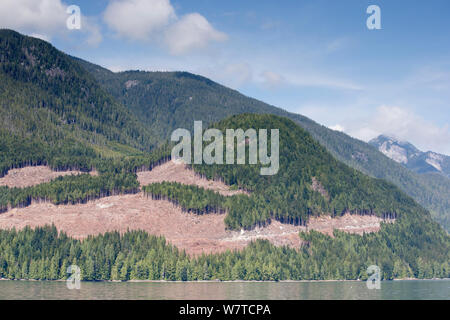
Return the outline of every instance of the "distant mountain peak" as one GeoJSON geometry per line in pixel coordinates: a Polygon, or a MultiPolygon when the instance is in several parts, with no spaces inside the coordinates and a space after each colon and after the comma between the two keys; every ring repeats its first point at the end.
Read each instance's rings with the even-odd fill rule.
{"type": "Polygon", "coordinates": [[[410,169],[419,173],[437,172],[450,177],[450,157],[432,151],[422,152],[410,143],[397,138],[391,135],[383,134],[373,139],[369,143],[390,158],[410,169]]]}
{"type": "Polygon", "coordinates": [[[376,138],[374,139],[381,139],[390,140],[400,143],[401,143],[405,142],[394,135],[388,134],[382,134],[380,135],[376,138]]]}
{"type": "Polygon", "coordinates": [[[382,134],[376,138],[371,141],[376,141],[387,142],[390,144],[395,144],[402,147],[409,149],[412,151],[417,152],[422,152],[414,146],[414,145],[409,142],[399,138],[393,135],[386,134],[382,134]]]}
{"type": "Polygon", "coordinates": [[[372,140],[369,143],[376,147],[380,151],[387,156],[397,162],[403,164],[407,164],[411,155],[416,153],[419,151],[412,145],[408,143],[390,135],[383,134],[372,140]]]}

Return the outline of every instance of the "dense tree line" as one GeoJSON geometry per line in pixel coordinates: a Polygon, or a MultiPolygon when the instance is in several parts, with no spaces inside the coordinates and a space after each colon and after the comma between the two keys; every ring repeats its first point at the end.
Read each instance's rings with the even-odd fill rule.
{"type": "Polygon", "coordinates": [[[43,142],[39,139],[31,137],[24,138],[7,132],[0,128],[0,177],[3,177],[10,169],[17,168],[21,168],[26,166],[47,165],[57,171],[74,170],[78,170],[87,172],[92,170],[100,160],[99,155],[90,147],[73,140],[65,140],[52,146],[43,142]]]}
{"type": "Polygon", "coordinates": [[[129,156],[125,157],[120,157],[109,159],[101,159],[94,162],[94,166],[98,172],[103,173],[116,173],[125,172],[134,173],[151,170],[155,167],[167,162],[171,160],[171,145],[166,143],[160,147],[156,148],[150,153],[144,153],[140,155],[129,156]]]}
{"type": "Polygon", "coordinates": [[[229,201],[227,224],[231,229],[250,228],[269,221],[274,218],[285,223],[304,224],[311,215],[330,214],[334,216],[340,216],[347,212],[364,215],[375,215],[385,218],[396,218],[403,212],[415,209],[418,205],[393,185],[384,181],[371,178],[337,161],[303,129],[288,119],[273,116],[247,114],[229,118],[213,126],[225,132],[226,128],[258,129],[277,128],[280,132],[280,171],[274,176],[260,176],[261,165],[193,165],[192,168],[201,175],[209,179],[218,179],[229,185],[251,191],[250,197],[237,197],[235,201],[229,201]],[[320,183],[327,192],[326,197],[312,187],[313,178],[320,183]]]}
{"type": "Polygon", "coordinates": [[[121,173],[119,174],[105,174],[98,176],[92,176],[87,174],[59,177],[50,182],[24,188],[18,188],[0,187],[0,212],[6,211],[10,207],[24,207],[29,205],[34,201],[46,201],[51,202],[57,205],[62,204],[71,204],[82,203],[102,197],[118,194],[134,193],[139,190],[139,184],[134,173],[121,173]]]}
{"type": "MultiPolygon", "coordinates": [[[[412,195],[420,204],[429,209],[434,219],[438,222],[450,233],[450,214],[448,214],[450,206],[450,179],[439,174],[435,173],[427,173],[425,174],[418,174],[417,177],[422,185],[422,192],[417,192],[417,196],[412,195]]],[[[406,193],[411,195],[411,191],[406,193]]]]}
{"type": "Polygon", "coordinates": [[[409,247],[410,235],[400,230],[409,226],[385,225],[380,233],[368,234],[359,236],[335,231],[334,238],[315,232],[301,234],[305,242],[304,246],[297,250],[284,247],[275,247],[267,241],[258,240],[241,251],[229,251],[220,254],[204,255],[194,258],[187,255],[166,242],[163,237],[155,237],[141,231],[128,232],[122,235],[116,232],[90,237],[82,241],[73,239],[49,226],[33,230],[26,228],[20,231],[12,230],[0,230],[0,278],[54,280],[68,278],[67,267],[71,265],[78,265],[81,269],[82,280],[193,280],[296,280],[367,279],[367,266],[376,265],[381,268],[383,279],[415,277],[420,278],[442,278],[450,276],[449,255],[449,242],[442,234],[434,235],[416,225],[419,242],[409,247]],[[431,248],[424,240],[430,236],[447,250],[438,250],[431,248]],[[388,228],[393,228],[400,232],[395,236],[388,228]],[[399,251],[394,250],[397,245],[404,248],[399,251]]]}
{"type": "Polygon", "coordinates": [[[10,169],[38,165],[47,165],[54,170],[58,171],[73,170],[87,171],[97,170],[100,176],[81,175],[60,177],[50,182],[26,188],[16,188],[0,187],[0,213],[12,207],[21,207],[30,205],[32,201],[49,201],[55,204],[81,203],[98,198],[116,194],[133,193],[139,191],[139,184],[135,173],[142,170],[150,170],[155,166],[170,160],[169,148],[167,145],[157,149],[153,153],[136,156],[113,158],[102,158],[90,148],[77,143],[71,144],[67,141],[58,148],[52,148],[31,139],[20,138],[16,136],[5,134],[0,129],[0,177],[6,174],[10,169]]]}
{"type": "Polygon", "coordinates": [[[186,185],[174,182],[163,182],[161,183],[157,183],[151,184],[142,188],[143,192],[149,197],[149,195],[152,199],[161,200],[161,199],[170,201],[179,206],[186,212],[198,214],[221,213],[225,213],[227,198],[216,192],[192,185],[186,185]]]}

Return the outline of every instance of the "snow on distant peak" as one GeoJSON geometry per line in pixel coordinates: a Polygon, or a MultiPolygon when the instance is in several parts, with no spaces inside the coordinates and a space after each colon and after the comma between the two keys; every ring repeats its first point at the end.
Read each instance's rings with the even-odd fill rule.
{"type": "Polygon", "coordinates": [[[387,156],[397,162],[405,164],[408,163],[407,151],[403,148],[397,145],[392,143],[392,141],[384,141],[379,148],[380,151],[387,156]]]}
{"type": "Polygon", "coordinates": [[[433,152],[428,152],[428,156],[426,160],[425,161],[430,165],[437,169],[438,171],[442,172],[441,162],[442,163],[444,159],[445,158],[441,155],[437,154],[433,152]]]}
{"type": "Polygon", "coordinates": [[[422,152],[410,143],[389,135],[383,134],[369,141],[369,144],[377,148],[378,150],[391,159],[418,173],[435,173],[437,172],[443,174],[448,177],[450,177],[450,157],[432,151],[422,152]]]}

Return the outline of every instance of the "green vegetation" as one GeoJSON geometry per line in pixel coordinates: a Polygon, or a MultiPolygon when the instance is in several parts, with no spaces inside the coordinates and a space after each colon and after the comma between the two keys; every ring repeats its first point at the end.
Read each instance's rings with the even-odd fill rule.
{"type": "Polygon", "coordinates": [[[93,149],[79,142],[69,139],[65,140],[61,140],[61,142],[51,146],[43,142],[39,138],[31,137],[25,138],[9,133],[4,130],[0,129],[0,177],[2,177],[12,168],[20,168],[25,166],[42,165],[48,165],[55,170],[73,170],[90,171],[93,169],[95,161],[100,159],[93,149]]]}
{"type": "Polygon", "coordinates": [[[56,169],[75,168],[73,169],[91,170],[93,160],[121,156],[137,156],[151,150],[148,130],[144,128],[130,111],[119,103],[97,84],[96,80],[77,63],[68,56],[41,40],[24,36],[9,30],[0,30],[0,119],[0,175],[4,175],[8,169],[31,164],[48,164],[56,169]]]}
{"type": "Polygon", "coordinates": [[[96,80],[77,63],[68,56],[54,48],[49,43],[33,38],[24,36],[9,30],[0,30],[0,80],[2,84],[0,88],[0,99],[2,111],[3,128],[7,128],[11,131],[34,133],[40,136],[45,136],[45,141],[61,140],[61,135],[73,136],[91,143],[104,143],[108,140],[116,141],[138,148],[148,147],[148,132],[125,107],[117,102],[97,84],[96,80]]]}
{"type": "Polygon", "coordinates": [[[106,196],[117,193],[135,192],[139,187],[134,172],[143,169],[150,168],[167,158],[167,148],[163,148],[147,153],[151,149],[149,133],[129,111],[99,86],[94,78],[68,56],[41,40],[24,36],[9,30],[0,30],[0,114],[0,177],[4,176],[11,168],[19,168],[31,165],[48,165],[54,170],[77,170],[88,172],[95,169],[101,174],[98,178],[85,175],[77,177],[64,177],[43,185],[21,189],[0,187],[0,210],[4,210],[9,206],[25,206],[30,204],[32,200],[47,200],[57,204],[83,202],[89,199],[106,196]]]}
{"type": "Polygon", "coordinates": [[[352,138],[344,133],[335,131],[322,126],[307,118],[300,116],[295,116],[294,121],[298,122],[305,129],[337,159],[342,162],[370,176],[388,181],[394,184],[404,192],[430,211],[435,220],[439,222],[449,233],[450,230],[450,179],[437,174],[420,174],[413,172],[387,157],[372,146],[362,141],[352,138]]]}
{"type": "MultiPolygon", "coordinates": [[[[266,222],[264,213],[274,209],[289,208],[285,216],[273,214],[275,218],[295,223],[296,213],[304,220],[311,214],[319,214],[319,206],[327,207],[341,203],[361,214],[371,208],[370,214],[397,213],[396,223],[382,225],[381,231],[361,236],[335,232],[334,238],[315,232],[300,234],[306,244],[299,250],[275,247],[264,241],[258,241],[242,251],[191,258],[166,243],[164,239],[151,236],[143,232],[130,232],[122,236],[114,233],[91,237],[81,242],[60,234],[53,228],[17,231],[0,231],[0,275],[5,278],[46,279],[64,279],[67,266],[71,264],[80,265],[84,280],[113,280],[148,279],[185,280],[242,279],[246,280],[321,279],[366,279],[366,268],[373,263],[380,266],[386,279],[397,277],[412,277],[424,278],[449,276],[450,241],[448,235],[433,221],[427,212],[389,183],[367,177],[335,160],[302,129],[289,120],[273,116],[244,115],[226,120],[214,126],[232,128],[264,127],[280,129],[280,172],[275,176],[259,176],[259,165],[213,166],[194,166],[195,170],[208,177],[217,177],[251,191],[251,195],[224,197],[216,193],[193,186],[185,186],[174,183],[153,184],[144,188],[144,191],[157,197],[165,197],[189,211],[199,214],[217,212],[224,208],[229,210],[226,221],[230,227],[237,228],[266,222]],[[328,200],[316,191],[310,189],[311,177],[317,177],[329,194],[328,200]],[[304,212],[294,209],[302,205],[311,206],[304,212]]],[[[168,147],[152,158],[137,157],[105,163],[104,173],[97,178],[86,175],[60,178],[47,184],[23,189],[6,189],[13,195],[12,199],[40,197],[44,195],[56,203],[74,203],[86,198],[86,194],[92,197],[104,196],[118,187],[129,186],[131,192],[138,187],[134,171],[151,167],[155,162],[167,160],[168,147]],[[82,193],[72,193],[81,189],[82,193]]],[[[118,192],[128,192],[122,188],[118,192]]]]}
{"type": "MultiPolygon", "coordinates": [[[[101,159],[93,160],[89,162],[89,166],[94,166],[100,174],[99,176],[92,176],[88,174],[60,177],[47,183],[25,188],[12,188],[0,186],[0,213],[5,211],[10,207],[24,207],[30,205],[33,200],[40,201],[49,201],[55,204],[68,204],[85,203],[86,201],[118,194],[136,193],[139,189],[139,183],[137,180],[136,172],[142,170],[150,170],[155,166],[167,161],[171,157],[166,154],[168,154],[168,146],[159,148],[149,155],[107,160],[101,159]]],[[[39,156],[34,160],[22,164],[40,164],[39,156]]],[[[55,167],[62,170],[67,169],[66,164],[55,167]]]]}
{"type": "Polygon", "coordinates": [[[247,114],[229,118],[212,126],[222,130],[226,128],[243,129],[278,128],[280,132],[280,170],[275,176],[263,176],[259,174],[260,165],[193,165],[193,170],[209,179],[219,179],[227,184],[250,191],[250,196],[240,195],[225,197],[214,192],[193,186],[187,186],[176,183],[162,183],[149,185],[142,189],[156,199],[167,199],[177,204],[187,211],[201,214],[227,210],[226,225],[232,229],[248,229],[265,224],[273,219],[286,223],[305,224],[311,215],[329,214],[333,216],[340,216],[347,212],[358,214],[376,215],[385,218],[398,218],[403,214],[408,216],[413,212],[419,212],[428,215],[420,206],[393,185],[384,181],[371,178],[337,161],[304,130],[286,118],[264,115],[247,114]],[[312,187],[312,178],[320,183],[327,193],[326,197],[312,187]]]}
{"type": "Polygon", "coordinates": [[[195,258],[191,258],[165,242],[164,238],[152,236],[140,231],[128,232],[122,235],[115,232],[88,238],[82,241],[70,238],[49,226],[43,228],[0,231],[0,278],[17,279],[38,279],[47,280],[66,279],[70,275],[66,273],[68,265],[78,265],[81,269],[82,280],[216,280],[290,280],[367,279],[367,266],[374,264],[381,268],[383,279],[414,277],[420,278],[445,277],[450,276],[448,239],[442,233],[435,235],[426,227],[415,224],[416,242],[410,245],[412,235],[409,231],[405,233],[405,228],[412,227],[402,222],[395,225],[383,226],[381,233],[358,236],[337,232],[334,239],[316,232],[300,235],[306,240],[305,245],[299,251],[285,247],[278,248],[265,241],[256,241],[240,252],[229,252],[213,255],[205,255],[195,258]],[[444,250],[436,252],[426,240],[431,240],[439,242],[444,250]],[[394,252],[398,247],[411,249],[394,252]]]}
{"type": "MultiPolygon", "coordinates": [[[[247,113],[273,113],[274,108],[259,101],[242,96],[239,92],[224,87],[206,78],[185,72],[149,72],[131,71],[115,73],[80,59],[73,58],[77,62],[94,76],[107,92],[131,111],[151,133],[151,143],[157,145],[170,138],[171,133],[178,128],[193,129],[194,120],[201,120],[205,123],[210,124],[236,114],[247,113]]],[[[280,112],[275,114],[287,113],[280,109],[276,109],[280,112]]]]}
{"type": "Polygon", "coordinates": [[[10,207],[24,207],[30,205],[32,201],[48,201],[57,205],[62,204],[71,204],[82,203],[99,198],[117,194],[136,193],[139,188],[139,184],[134,174],[127,173],[107,174],[97,176],[91,176],[87,174],[72,176],[59,177],[50,182],[31,187],[21,188],[16,188],[0,187],[0,212],[7,210],[10,207]]]}
{"type": "Polygon", "coordinates": [[[248,98],[204,78],[187,73],[152,73],[130,72],[116,74],[65,55],[47,43],[7,30],[0,31],[0,177],[10,169],[30,165],[47,164],[56,170],[75,169],[87,172],[95,168],[100,176],[83,175],[62,177],[48,183],[26,188],[0,187],[0,210],[4,211],[7,207],[26,206],[34,199],[51,201],[56,204],[77,203],[113,194],[135,192],[139,189],[136,172],[150,169],[170,158],[170,145],[162,143],[174,129],[180,127],[191,128],[194,119],[212,123],[234,114],[242,114],[217,123],[216,128],[275,128],[280,130],[280,172],[274,176],[259,175],[260,165],[192,166],[198,173],[208,178],[218,178],[233,187],[250,191],[250,195],[226,197],[199,188],[166,183],[147,186],[144,190],[155,197],[166,198],[197,214],[227,211],[226,224],[231,229],[251,228],[274,219],[289,223],[304,224],[311,215],[328,214],[336,216],[348,211],[357,214],[373,214],[382,217],[396,217],[396,223],[383,225],[380,232],[361,236],[336,233],[334,238],[315,233],[301,234],[306,243],[300,250],[277,248],[264,241],[259,241],[243,251],[191,258],[169,245],[162,239],[137,231],[124,234],[110,233],[78,241],[59,233],[53,228],[0,231],[0,276],[8,278],[55,279],[64,278],[66,267],[71,264],[80,264],[85,280],[116,279],[165,279],[169,280],[222,279],[272,280],[285,279],[349,279],[364,278],[367,265],[378,264],[383,270],[386,278],[409,276],[429,278],[449,276],[449,236],[431,218],[429,213],[390,183],[369,177],[335,159],[318,141],[336,157],[369,174],[394,182],[424,205],[443,212],[449,208],[447,183],[430,176],[418,176],[400,167],[374,149],[345,135],[321,127],[309,120],[248,98]],[[326,190],[326,196],[312,186],[313,178],[326,190]],[[309,131],[311,135],[290,120],[277,116],[290,117],[309,131]],[[259,115],[255,113],[271,113],[279,116],[259,115]]]}
{"type": "Polygon", "coordinates": [[[233,115],[245,113],[272,114],[289,118],[305,129],[338,160],[370,176],[391,182],[431,212],[434,218],[450,232],[450,179],[432,174],[418,174],[407,169],[387,157],[370,145],[340,132],[334,131],[303,116],[291,113],[243,95],[203,77],[184,72],[152,72],[132,71],[116,73],[82,60],[74,58],[74,60],[93,75],[103,87],[107,91],[136,115],[152,135],[152,144],[157,144],[169,138],[172,131],[178,128],[192,129],[194,120],[201,120],[208,125],[233,115]]]}
{"type": "MultiPolygon", "coordinates": [[[[181,207],[186,212],[198,214],[221,213],[225,213],[227,198],[211,190],[207,190],[196,186],[170,182],[163,182],[161,183],[156,183],[145,186],[142,189],[145,194],[155,200],[168,200],[181,207]]],[[[235,197],[234,197],[229,201],[234,201],[235,197]]]]}
{"type": "Polygon", "coordinates": [[[384,181],[371,178],[337,161],[303,129],[289,119],[268,115],[247,114],[231,117],[213,126],[223,131],[227,128],[256,129],[277,128],[280,134],[280,170],[275,176],[260,176],[260,164],[254,165],[193,165],[194,170],[209,179],[219,179],[230,185],[236,185],[242,189],[251,191],[250,197],[238,197],[229,203],[229,213],[226,220],[229,227],[234,229],[251,228],[258,224],[263,224],[273,218],[283,222],[298,224],[304,224],[310,215],[330,214],[334,216],[339,216],[347,212],[393,218],[418,207],[413,200],[405,195],[393,185],[384,181]],[[314,177],[328,193],[326,197],[311,186],[314,177]]]}

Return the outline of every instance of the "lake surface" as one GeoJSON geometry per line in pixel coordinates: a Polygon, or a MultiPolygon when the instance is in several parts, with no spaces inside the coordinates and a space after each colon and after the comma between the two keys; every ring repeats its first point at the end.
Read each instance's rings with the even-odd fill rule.
{"type": "Polygon", "coordinates": [[[123,299],[172,300],[183,299],[196,300],[200,299],[205,300],[218,299],[251,300],[290,299],[297,300],[320,299],[367,299],[387,299],[391,300],[402,299],[431,299],[450,300],[450,280],[406,280],[404,281],[383,281],[379,290],[375,289],[369,290],[364,282],[260,282],[191,282],[187,283],[175,282],[82,282],[79,290],[69,290],[64,282],[42,281],[0,281],[0,300],[11,299],[49,299],[53,300],[64,299],[123,299]]]}

